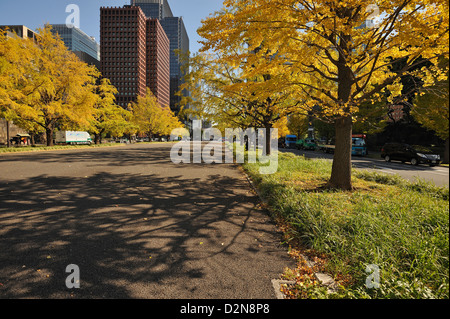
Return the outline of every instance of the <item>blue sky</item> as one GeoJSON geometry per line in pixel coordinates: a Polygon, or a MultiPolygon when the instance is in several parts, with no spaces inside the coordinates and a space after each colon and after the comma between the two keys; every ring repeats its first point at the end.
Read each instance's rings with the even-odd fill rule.
{"type": "MultiPolygon", "coordinates": [[[[65,23],[66,19],[69,14],[66,10],[67,5],[72,4],[78,5],[80,9],[80,28],[87,34],[96,38],[99,43],[99,19],[100,13],[99,8],[102,6],[116,6],[120,7],[131,2],[128,0],[19,0],[21,1],[0,0],[0,25],[24,25],[32,29],[43,26],[46,22],[56,24],[65,23]]],[[[223,0],[169,0],[169,3],[175,16],[182,16],[184,20],[190,40],[191,52],[196,52],[201,46],[196,42],[201,39],[198,35],[196,31],[201,25],[201,20],[205,18],[211,13],[218,10],[222,7],[223,0]]]]}

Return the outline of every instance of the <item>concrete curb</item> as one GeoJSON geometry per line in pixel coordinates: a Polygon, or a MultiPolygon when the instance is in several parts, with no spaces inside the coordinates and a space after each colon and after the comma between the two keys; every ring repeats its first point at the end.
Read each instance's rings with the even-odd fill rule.
{"type": "Polygon", "coordinates": [[[286,299],[285,296],[281,290],[281,286],[284,285],[295,285],[295,281],[279,280],[274,279],[273,278],[272,283],[277,300],[278,299],[286,299]]]}
{"type": "MultiPolygon", "coordinates": [[[[314,275],[321,284],[327,288],[328,293],[332,293],[338,291],[338,286],[334,279],[328,274],[324,273],[314,272],[314,275]]],[[[295,281],[277,280],[273,278],[272,283],[274,288],[277,299],[285,299],[284,295],[281,291],[281,284],[291,285],[295,285],[295,281]]],[[[241,168],[242,172],[251,186],[253,190],[257,195],[262,203],[267,204],[267,202],[261,195],[259,191],[251,179],[245,171],[241,168]]],[[[308,258],[308,257],[304,255],[300,255],[305,262],[309,268],[314,269],[315,263],[308,258]]]]}

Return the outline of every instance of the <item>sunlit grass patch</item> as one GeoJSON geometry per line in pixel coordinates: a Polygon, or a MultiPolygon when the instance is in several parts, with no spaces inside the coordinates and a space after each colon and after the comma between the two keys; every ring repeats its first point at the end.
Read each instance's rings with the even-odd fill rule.
{"type": "MultiPolygon", "coordinates": [[[[326,184],[331,172],[331,162],[326,160],[313,160],[291,154],[280,153],[277,173],[269,175],[260,175],[258,169],[260,164],[245,163],[243,167],[255,182],[262,196],[266,200],[275,220],[285,225],[284,229],[289,243],[297,242],[305,249],[313,252],[317,255],[326,256],[323,270],[333,275],[336,279],[345,278],[338,293],[331,295],[321,292],[323,298],[351,297],[360,298],[448,298],[449,215],[448,188],[436,186],[421,180],[410,182],[399,177],[354,169],[353,178],[354,191],[343,191],[327,188],[326,184]],[[379,289],[367,289],[364,283],[368,275],[365,271],[367,265],[376,264],[381,269],[381,285],[379,289]]],[[[313,289],[312,295],[317,297],[318,290],[313,289]]]]}
{"type": "Polygon", "coordinates": [[[111,147],[122,146],[126,144],[110,143],[105,143],[101,144],[81,145],[66,145],[44,146],[39,146],[31,147],[33,146],[11,147],[10,148],[4,147],[0,147],[0,153],[10,153],[29,152],[48,151],[55,150],[59,150],[82,149],[90,148],[107,147],[111,147]]]}

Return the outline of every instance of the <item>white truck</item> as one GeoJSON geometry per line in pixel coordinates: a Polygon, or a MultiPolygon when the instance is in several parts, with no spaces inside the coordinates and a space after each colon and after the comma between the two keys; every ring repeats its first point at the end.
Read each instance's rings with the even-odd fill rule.
{"type": "Polygon", "coordinates": [[[56,144],[63,144],[80,145],[85,144],[90,145],[92,142],[91,136],[88,132],[74,131],[59,131],[57,132],[56,133],[56,139],[55,137],[56,144]]]}

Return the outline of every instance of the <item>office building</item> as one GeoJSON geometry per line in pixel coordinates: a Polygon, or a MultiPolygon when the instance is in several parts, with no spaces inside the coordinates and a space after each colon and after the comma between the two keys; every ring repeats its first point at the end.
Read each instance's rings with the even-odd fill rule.
{"type": "Polygon", "coordinates": [[[100,46],[93,37],[89,36],[78,28],[74,27],[70,28],[65,24],[52,24],[52,32],[59,35],[65,44],[67,48],[75,53],[84,61],[84,56],[86,60],[93,62],[85,56],[87,55],[96,60],[96,61],[100,61],[100,46]],[[85,54],[81,53],[84,52],[85,54]]]}
{"type": "Polygon", "coordinates": [[[149,87],[162,106],[170,106],[170,57],[169,53],[170,47],[170,42],[158,19],[147,19],[147,87],[149,87]]]}
{"type": "Polygon", "coordinates": [[[172,11],[167,0],[132,0],[131,3],[132,6],[138,6],[141,8],[148,18],[155,18],[161,20],[167,17],[173,17],[172,11]]]}
{"type": "Polygon", "coordinates": [[[11,37],[15,34],[19,37],[25,39],[29,38],[36,39],[37,33],[27,27],[23,25],[2,25],[4,26],[0,26],[0,29],[3,30],[7,31],[7,37],[11,37]]]}
{"type": "Polygon", "coordinates": [[[101,71],[104,77],[109,78],[111,82],[118,90],[117,102],[120,106],[125,107],[131,102],[136,101],[137,95],[145,96],[147,84],[146,79],[146,38],[147,24],[145,15],[140,8],[136,7],[127,6],[122,8],[112,7],[103,7],[100,9],[101,13],[100,26],[101,42],[101,71]]]}
{"type": "MultiPolygon", "coordinates": [[[[169,39],[170,43],[170,108],[177,113],[180,109],[177,105],[180,101],[181,97],[176,95],[184,79],[183,69],[183,65],[176,53],[177,50],[185,54],[189,53],[189,39],[184,22],[182,17],[174,17],[169,4],[167,0],[132,0],[131,4],[141,8],[148,18],[158,19],[169,39]]],[[[184,93],[186,96],[190,93],[186,91],[184,93]]]]}
{"type": "MultiPolygon", "coordinates": [[[[187,54],[189,50],[189,40],[182,17],[167,17],[162,20],[161,23],[168,36],[170,43],[170,94],[170,103],[172,110],[178,113],[179,109],[178,103],[179,103],[182,97],[175,95],[179,90],[180,85],[184,83],[184,79],[183,64],[177,52],[181,52],[183,54],[187,54]]],[[[183,95],[187,96],[189,94],[186,90],[183,95]]]]}
{"type": "Polygon", "coordinates": [[[401,121],[405,116],[404,105],[400,104],[395,104],[397,105],[389,105],[388,108],[388,113],[386,117],[387,121],[388,122],[393,123],[401,121]]]}
{"type": "Polygon", "coordinates": [[[148,86],[162,106],[168,106],[170,102],[170,62],[169,53],[170,45],[169,40],[158,19],[148,19],[140,7],[132,6],[125,6],[121,8],[101,7],[101,71],[104,77],[109,78],[111,82],[118,90],[117,103],[123,107],[127,107],[130,102],[135,102],[138,96],[145,96],[148,86]]]}

